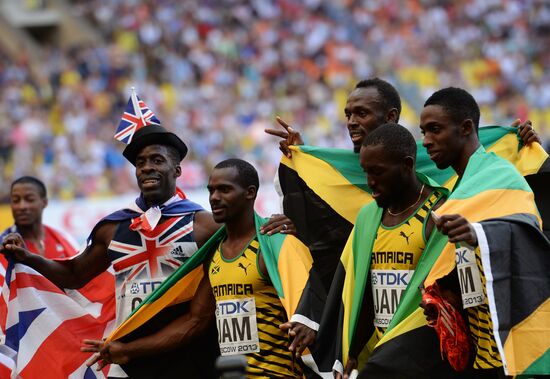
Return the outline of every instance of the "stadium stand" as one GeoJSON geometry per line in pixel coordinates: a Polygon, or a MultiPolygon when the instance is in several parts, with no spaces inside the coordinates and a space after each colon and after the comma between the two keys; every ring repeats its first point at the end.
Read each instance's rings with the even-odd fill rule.
{"type": "Polygon", "coordinates": [[[52,198],[66,199],[125,193],[132,187],[132,169],[121,159],[121,147],[112,137],[133,86],[166,127],[182,135],[192,149],[184,164],[182,183],[187,189],[204,185],[207,171],[217,162],[234,154],[254,163],[267,181],[272,178],[280,156],[275,143],[262,130],[273,125],[275,114],[302,129],[309,144],[349,147],[343,121],[343,103],[356,80],[376,75],[390,80],[399,89],[405,103],[401,123],[416,128],[423,100],[437,88],[451,85],[469,88],[482,107],[482,124],[508,124],[516,118],[530,118],[545,142],[550,140],[550,49],[550,3],[543,0],[470,0],[461,2],[428,0],[386,1],[257,0],[205,1],[143,1],[137,0],[15,1],[0,1],[0,23],[27,43],[15,44],[0,40],[0,196],[5,202],[10,182],[24,173],[44,178],[52,198]],[[22,24],[17,12],[40,15],[22,24]]]}

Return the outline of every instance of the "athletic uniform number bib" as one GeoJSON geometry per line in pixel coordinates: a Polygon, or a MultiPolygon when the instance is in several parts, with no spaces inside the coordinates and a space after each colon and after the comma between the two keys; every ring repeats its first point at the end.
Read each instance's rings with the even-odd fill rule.
{"type": "Polygon", "coordinates": [[[375,314],[374,325],[378,327],[387,328],[392,319],[395,312],[413,274],[414,270],[373,270],[371,272],[371,282],[373,291],[374,311],[375,314]]]}
{"type": "Polygon", "coordinates": [[[242,298],[238,299],[217,301],[216,306],[216,315],[219,341],[220,351],[222,356],[252,353],[260,351],[256,315],[255,298],[242,298]]]}
{"type": "Polygon", "coordinates": [[[125,320],[139,305],[142,301],[161,285],[163,279],[137,279],[133,280],[128,280],[122,288],[122,292],[120,302],[121,308],[121,320],[125,320]]]}
{"type": "Polygon", "coordinates": [[[479,269],[476,262],[476,254],[474,250],[468,247],[463,246],[455,249],[457,271],[459,279],[461,291],[463,307],[468,308],[484,304],[485,300],[479,269]]]}

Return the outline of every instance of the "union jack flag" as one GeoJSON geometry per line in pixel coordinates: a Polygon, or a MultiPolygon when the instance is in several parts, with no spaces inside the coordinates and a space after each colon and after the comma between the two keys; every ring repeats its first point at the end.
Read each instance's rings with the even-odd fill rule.
{"type": "Polygon", "coordinates": [[[6,274],[1,296],[2,302],[1,313],[6,312],[2,316],[2,325],[4,344],[0,345],[0,378],[37,378],[41,377],[62,378],[105,378],[108,370],[95,371],[94,367],[87,367],[86,362],[91,354],[79,352],[83,338],[99,339],[108,334],[113,325],[115,310],[115,299],[112,289],[106,288],[105,283],[110,283],[114,287],[113,275],[107,271],[93,281],[98,280],[99,286],[93,287],[91,292],[70,290],[63,291],[37,272],[27,266],[17,263],[5,269],[3,265],[1,271],[6,274]],[[105,297],[98,301],[98,297],[105,297]]]}
{"type": "Polygon", "coordinates": [[[132,89],[132,93],[117,129],[114,138],[127,144],[130,143],[135,132],[145,126],[153,124],[160,125],[160,122],[153,112],[151,111],[143,101],[139,99],[134,89],[132,89]]]}
{"type": "Polygon", "coordinates": [[[197,250],[196,245],[192,238],[192,233],[193,228],[192,215],[185,215],[178,217],[173,217],[158,225],[151,231],[141,229],[137,233],[129,231],[129,237],[126,242],[112,241],[109,248],[113,266],[117,275],[117,283],[121,274],[128,280],[141,277],[156,278],[168,276],[174,271],[189,257],[197,250]]]}

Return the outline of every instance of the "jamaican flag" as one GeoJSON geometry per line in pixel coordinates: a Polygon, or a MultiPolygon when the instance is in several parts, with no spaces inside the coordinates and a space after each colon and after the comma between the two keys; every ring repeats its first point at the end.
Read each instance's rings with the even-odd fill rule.
{"type": "Polygon", "coordinates": [[[484,221],[475,226],[479,241],[481,259],[486,280],[486,290],[496,343],[507,374],[536,375],[550,375],[550,278],[548,274],[550,270],[550,244],[545,236],[541,235],[536,218],[528,214],[515,214],[511,216],[484,221]]]}
{"type": "MultiPolygon", "coordinates": [[[[548,310],[550,283],[547,273],[550,245],[540,230],[540,219],[534,201],[533,193],[523,178],[509,163],[493,154],[487,154],[481,146],[471,158],[461,181],[445,203],[437,210],[438,214],[461,214],[485,230],[488,245],[481,249],[491,318],[494,322],[494,335],[505,338],[499,349],[510,374],[524,373],[539,374],[548,373],[548,352],[550,337],[548,310]],[[510,240],[498,235],[504,231],[511,235],[510,240]],[[536,294],[532,294],[534,283],[541,287],[536,294]],[[518,289],[517,296],[510,296],[511,288],[518,289]],[[493,279],[500,291],[491,288],[493,279]],[[508,251],[507,259],[502,262],[504,251],[508,251]],[[493,272],[486,269],[494,262],[493,272]],[[506,322],[498,329],[502,318],[506,322]]],[[[433,330],[427,326],[423,311],[419,306],[421,296],[417,286],[425,280],[426,287],[455,269],[455,246],[448,243],[446,237],[435,231],[431,237],[408,287],[386,332],[379,341],[368,341],[374,346],[362,373],[367,378],[402,377],[414,378],[447,377],[454,375],[439,357],[439,346],[433,330]]],[[[345,367],[350,347],[354,346],[355,333],[359,325],[369,320],[359,320],[361,308],[370,305],[366,300],[369,275],[370,251],[382,213],[381,209],[371,203],[360,210],[355,226],[342,255],[321,322],[318,344],[313,350],[313,359],[321,372],[329,366],[330,361],[325,354],[334,353],[338,359],[335,369],[345,367]],[[334,347],[322,342],[325,336],[335,325],[341,346],[334,347]],[[340,303],[337,313],[327,307],[336,305],[340,303]],[[334,326],[325,329],[325,322],[334,326]]],[[[480,247],[485,245],[480,237],[480,247]]]]}
{"type": "MultiPolygon", "coordinates": [[[[299,308],[303,323],[317,330],[328,291],[343,248],[348,238],[359,210],[362,206],[372,201],[363,170],[360,166],[358,155],[349,150],[308,146],[290,146],[293,152],[292,158],[282,157],[278,172],[278,179],[284,196],[283,201],[284,213],[295,223],[300,240],[308,246],[313,258],[311,278],[306,287],[304,299],[299,308]]],[[[532,187],[542,220],[549,220],[543,224],[545,234],[550,237],[550,193],[547,189],[550,178],[550,161],[547,154],[538,143],[523,147],[518,135],[518,129],[513,127],[487,126],[479,129],[479,139],[488,152],[492,152],[512,163],[532,187]]],[[[440,171],[430,159],[422,143],[417,141],[417,171],[426,175],[441,185],[449,189],[453,188],[457,179],[455,172],[450,168],[440,171]]]]}
{"type": "MultiPolygon", "coordinates": [[[[372,201],[364,175],[358,161],[358,155],[347,150],[327,149],[305,146],[294,146],[292,159],[282,158],[279,170],[279,180],[285,197],[284,202],[285,213],[296,223],[299,236],[310,248],[314,260],[312,274],[315,270],[323,272],[325,288],[317,288],[316,296],[309,296],[311,291],[305,291],[300,308],[308,308],[309,298],[313,297],[311,309],[323,304],[321,293],[326,287],[339,263],[340,249],[346,244],[346,231],[350,231],[360,208],[372,201]]],[[[487,149],[512,162],[533,188],[541,216],[549,221],[546,226],[550,225],[550,205],[549,192],[545,190],[545,183],[550,182],[550,163],[548,156],[538,144],[522,148],[515,128],[493,126],[479,129],[480,140],[487,149]]],[[[432,177],[450,189],[456,183],[456,175],[451,169],[439,170],[432,162],[419,141],[418,146],[417,171],[432,177]]],[[[305,355],[304,360],[317,367],[315,371],[321,371],[333,362],[323,361],[305,355]]],[[[325,308],[339,308],[341,301],[337,296],[329,295],[325,308]]],[[[330,316],[324,315],[322,320],[319,312],[315,310],[309,317],[319,323],[326,324],[330,316]]],[[[441,235],[430,243],[440,247],[447,241],[441,235]]],[[[335,281],[343,285],[342,271],[336,273],[335,281]]],[[[313,349],[313,357],[317,348],[323,349],[333,343],[318,345],[313,349]]],[[[331,292],[338,292],[338,285],[334,285],[331,292]]],[[[328,324],[335,326],[335,316],[328,324]]],[[[391,330],[388,330],[386,339],[392,336],[391,330]]],[[[422,312],[418,311],[419,319],[423,319],[422,312]]],[[[321,341],[323,331],[319,331],[321,341]]]]}
{"type": "MultiPolygon", "coordinates": [[[[372,200],[363,171],[359,163],[359,156],[350,150],[309,146],[291,146],[292,158],[282,157],[278,173],[278,177],[284,197],[283,201],[284,213],[293,220],[297,228],[299,238],[309,247],[316,267],[318,261],[337,262],[360,208],[372,200]],[[337,254],[336,258],[324,256],[329,255],[337,254]]],[[[491,152],[511,162],[526,179],[536,195],[536,201],[543,220],[549,220],[543,224],[545,232],[550,235],[550,193],[546,189],[550,180],[550,160],[547,154],[537,142],[524,147],[518,136],[518,129],[513,127],[487,126],[479,129],[479,139],[487,152],[491,152]]],[[[457,179],[456,173],[450,168],[441,171],[430,159],[421,141],[417,141],[417,171],[424,174],[448,189],[452,189],[457,179]]],[[[329,274],[334,272],[335,264],[329,274]]]]}
{"type": "MultiPolygon", "coordinates": [[[[204,274],[203,264],[212,254],[226,235],[225,228],[222,227],[188,260],[168,278],[136,308],[128,318],[109,336],[108,341],[124,339],[136,333],[147,324],[154,321],[156,317],[165,309],[191,300],[204,274]]],[[[260,233],[259,229],[267,220],[255,214],[255,224],[262,254],[272,284],[275,288],[290,320],[300,300],[312,263],[312,259],[308,249],[301,241],[292,235],[276,234],[269,236],[260,233]]]]}
{"type": "MultiPolygon", "coordinates": [[[[489,337],[494,340],[506,372],[511,375],[526,374],[550,374],[550,278],[547,273],[550,266],[550,243],[541,230],[541,219],[533,198],[534,194],[523,178],[505,161],[480,149],[471,157],[463,177],[447,201],[436,213],[443,214],[459,213],[474,223],[478,237],[480,249],[476,251],[476,265],[480,268],[483,296],[488,300],[483,304],[467,309],[470,332],[477,351],[473,367],[491,368],[490,360],[486,352],[490,347],[489,337]]],[[[429,285],[448,274],[457,266],[458,256],[451,245],[446,245],[427,276],[425,284],[429,285]]],[[[461,280],[461,290],[463,298],[471,291],[466,282],[461,280]]]]}

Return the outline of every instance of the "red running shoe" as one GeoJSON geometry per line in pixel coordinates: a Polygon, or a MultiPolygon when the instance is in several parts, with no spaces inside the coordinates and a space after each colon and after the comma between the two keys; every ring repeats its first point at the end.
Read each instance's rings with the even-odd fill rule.
{"type": "Polygon", "coordinates": [[[437,312],[437,318],[434,320],[429,320],[428,325],[434,328],[439,338],[442,357],[446,357],[451,366],[457,372],[463,371],[467,368],[471,352],[471,345],[466,324],[462,316],[454,306],[443,297],[436,282],[432,285],[422,291],[422,298],[424,307],[437,312]]]}

